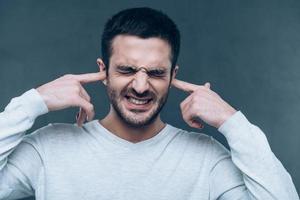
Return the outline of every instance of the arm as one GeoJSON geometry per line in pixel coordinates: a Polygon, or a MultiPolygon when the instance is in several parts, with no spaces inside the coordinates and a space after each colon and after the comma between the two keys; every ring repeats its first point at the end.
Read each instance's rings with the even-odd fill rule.
{"type": "Polygon", "coordinates": [[[25,134],[26,130],[31,128],[36,118],[37,117],[48,112],[48,108],[47,107],[40,96],[35,89],[31,89],[19,97],[13,98],[9,104],[5,108],[4,112],[0,113],[0,170],[3,169],[7,162],[7,157],[13,150],[22,140],[25,134]]]}
{"type": "Polygon", "coordinates": [[[184,120],[192,127],[197,128],[203,127],[199,120],[200,119],[212,126],[216,127],[226,138],[230,147],[230,153],[220,147],[216,147],[218,157],[211,173],[211,181],[212,185],[211,189],[212,199],[271,199],[299,199],[293,183],[290,176],[280,162],[272,152],[264,134],[260,129],[249,122],[242,113],[237,111],[227,103],[217,94],[210,89],[209,83],[206,83],[204,87],[173,79],[172,85],[191,94],[180,104],[184,120]]]}
{"type": "MultiPolygon", "coordinates": [[[[26,92],[19,97],[13,98],[2,113],[0,113],[0,183],[0,199],[7,199],[8,196],[14,196],[15,198],[19,198],[28,196],[33,195],[33,191],[28,182],[28,179],[18,169],[8,158],[8,157],[13,151],[21,142],[25,135],[26,130],[31,128],[36,118],[37,117],[48,112],[48,108],[47,107],[40,96],[38,95],[36,90],[33,89],[26,92]]],[[[22,146],[25,147],[23,155],[32,150],[30,157],[24,157],[29,158],[27,162],[37,166],[37,168],[40,164],[40,160],[31,147],[27,148],[25,144],[22,146]]]]}
{"type": "Polygon", "coordinates": [[[212,194],[212,199],[216,199],[218,197],[221,199],[276,199],[286,199],[295,200],[299,199],[294,185],[290,176],[281,163],[272,152],[270,147],[264,134],[259,128],[249,122],[243,114],[239,111],[237,112],[224,123],[218,129],[226,138],[230,147],[230,151],[226,157],[226,159],[220,155],[224,154],[224,150],[219,149],[217,161],[211,173],[211,188],[215,188],[212,194]]]}
{"type": "Polygon", "coordinates": [[[39,154],[31,144],[22,141],[25,136],[26,130],[30,129],[38,116],[53,110],[58,110],[72,106],[78,106],[82,108],[77,122],[80,127],[88,115],[89,120],[93,120],[94,112],[93,107],[90,102],[90,98],[84,89],[80,84],[105,79],[105,72],[78,75],[69,75],[61,77],[36,89],[29,90],[19,97],[12,99],[10,103],[0,115],[0,199],[14,199],[33,195],[37,180],[42,167],[42,160],[39,154]]]}

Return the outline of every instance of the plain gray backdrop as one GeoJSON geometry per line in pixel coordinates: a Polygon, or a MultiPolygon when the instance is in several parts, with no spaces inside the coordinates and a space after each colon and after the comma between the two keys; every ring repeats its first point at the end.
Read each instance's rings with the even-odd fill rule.
{"type": "MultiPolygon", "coordinates": [[[[182,37],[182,45],[178,63],[180,67],[177,78],[196,84],[202,84],[209,81],[213,90],[234,107],[244,113],[251,122],[259,126],[265,133],[273,151],[291,175],[299,193],[300,181],[300,156],[300,133],[299,128],[300,116],[300,0],[294,0],[250,0],[220,0],[166,1],[158,0],[146,1],[80,0],[66,1],[16,0],[0,0],[0,110],[2,111],[12,98],[20,95],[24,92],[68,73],[78,74],[98,71],[95,59],[101,55],[100,46],[100,39],[104,24],[111,15],[125,8],[147,6],[161,10],[168,14],[179,27],[182,37]]],[[[188,95],[172,87],[168,101],[162,113],[162,118],[167,122],[177,127],[195,131],[187,126],[182,119],[179,107],[180,102],[188,95]]],[[[96,118],[102,118],[108,113],[109,105],[104,86],[100,83],[93,83],[85,86],[92,98],[96,111],[96,118]]],[[[72,108],[55,112],[39,117],[30,132],[49,123],[59,122],[74,123],[77,109],[72,108]]],[[[213,136],[227,146],[225,138],[213,128],[207,125],[201,130],[196,130],[213,136]]]]}

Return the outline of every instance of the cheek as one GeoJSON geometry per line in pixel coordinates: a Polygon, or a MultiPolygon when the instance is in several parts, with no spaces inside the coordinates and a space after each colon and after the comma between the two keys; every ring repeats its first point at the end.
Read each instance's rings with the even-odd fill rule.
{"type": "Polygon", "coordinates": [[[168,92],[169,88],[170,85],[168,81],[155,81],[157,82],[152,82],[151,84],[155,91],[159,96],[163,96],[168,92]]]}
{"type": "Polygon", "coordinates": [[[118,91],[123,89],[128,86],[128,85],[130,82],[131,81],[123,77],[111,76],[109,76],[107,80],[108,80],[107,82],[107,86],[113,89],[118,91]]]}

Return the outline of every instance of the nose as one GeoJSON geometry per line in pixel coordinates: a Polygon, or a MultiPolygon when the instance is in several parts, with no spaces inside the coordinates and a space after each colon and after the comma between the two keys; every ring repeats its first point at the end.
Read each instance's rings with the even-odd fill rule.
{"type": "Polygon", "coordinates": [[[133,82],[132,81],[132,86],[134,90],[138,93],[142,94],[143,93],[149,89],[148,76],[145,70],[141,70],[139,71],[135,74],[133,82]]]}

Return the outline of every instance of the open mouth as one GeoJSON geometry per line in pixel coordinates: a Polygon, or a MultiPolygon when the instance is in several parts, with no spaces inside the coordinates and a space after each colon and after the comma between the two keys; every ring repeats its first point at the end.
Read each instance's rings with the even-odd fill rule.
{"type": "Polygon", "coordinates": [[[155,99],[150,97],[144,98],[139,98],[129,95],[125,95],[125,107],[129,110],[136,113],[139,112],[144,112],[150,110],[153,105],[154,100],[155,99]]]}
{"type": "Polygon", "coordinates": [[[126,95],[125,97],[127,100],[129,102],[136,105],[146,105],[150,103],[153,99],[154,98],[138,98],[131,96],[126,95]]]}

